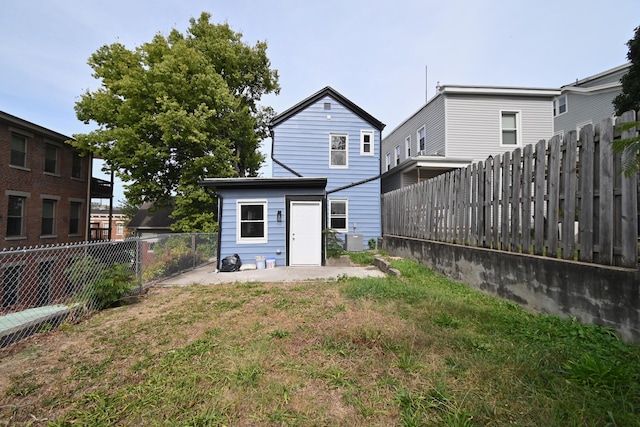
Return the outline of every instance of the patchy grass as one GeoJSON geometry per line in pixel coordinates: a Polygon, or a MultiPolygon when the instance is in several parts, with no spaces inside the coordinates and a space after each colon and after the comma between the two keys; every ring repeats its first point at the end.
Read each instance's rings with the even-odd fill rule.
{"type": "Polygon", "coordinates": [[[528,314],[515,305],[486,296],[445,279],[412,262],[400,260],[393,263],[403,274],[402,278],[348,279],[326,282],[302,282],[292,285],[272,283],[155,288],[138,304],[101,311],[83,323],[37,335],[0,352],[0,425],[34,425],[39,420],[51,426],[86,425],[146,425],[169,426],[240,425],[519,426],[637,426],[640,407],[640,349],[620,342],[609,330],[555,317],[528,314]]]}

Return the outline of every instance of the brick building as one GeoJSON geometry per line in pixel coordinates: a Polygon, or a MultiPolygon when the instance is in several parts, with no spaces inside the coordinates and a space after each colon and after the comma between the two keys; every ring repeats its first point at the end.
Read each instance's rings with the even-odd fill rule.
{"type": "Polygon", "coordinates": [[[91,156],[83,157],[71,146],[64,142],[72,138],[0,111],[0,248],[34,246],[87,241],[88,237],[90,198],[111,197],[112,188],[109,182],[91,178],[91,156]]]}

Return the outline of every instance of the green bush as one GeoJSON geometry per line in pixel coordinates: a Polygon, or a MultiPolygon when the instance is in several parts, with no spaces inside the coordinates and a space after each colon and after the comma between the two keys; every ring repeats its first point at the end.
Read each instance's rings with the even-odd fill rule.
{"type": "Polygon", "coordinates": [[[341,256],[344,252],[343,245],[343,240],[339,238],[336,232],[330,229],[326,229],[322,231],[325,236],[326,251],[327,257],[332,258],[341,256]]]}
{"type": "Polygon", "coordinates": [[[98,309],[103,309],[111,307],[115,305],[119,302],[125,293],[132,290],[138,284],[133,280],[134,274],[127,263],[113,263],[110,268],[101,272],[98,278],[91,284],[89,293],[91,303],[98,309]]]}

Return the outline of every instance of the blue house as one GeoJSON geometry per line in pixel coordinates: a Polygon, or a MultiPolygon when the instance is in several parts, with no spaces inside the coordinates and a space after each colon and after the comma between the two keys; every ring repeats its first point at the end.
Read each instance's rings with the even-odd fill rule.
{"type": "Polygon", "coordinates": [[[218,212],[219,230],[219,258],[236,253],[247,263],[253,263],[256,256],[275,259],[276,266],[323,265],[325,260],[323,229],[335,230],[343,240],[349,235],[362,236],[362,247],[352,249],[360,250],[366,248],[369,239],[377,239],[381,234],[380,185],[380,150],[381,132],[385,125],[330,87],[326,87],[275,117],[271,123],[273,178],[258,178],[206,179],[200,184],[215,191],[219,201],[218,212]]]}

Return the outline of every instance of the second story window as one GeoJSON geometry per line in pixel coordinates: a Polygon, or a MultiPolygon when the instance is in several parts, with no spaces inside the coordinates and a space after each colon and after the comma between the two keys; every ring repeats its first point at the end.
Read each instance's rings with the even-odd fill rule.
{"type": "Polygon", "coordinates": [[[49,199],[43,199],[42,210],[42,218],[41,235],[48,236],[55,235],[55,221],[56,201],[49,199]]]}
{"type": "Polygon", "coordinates": [[[390,153],[387,153],[385,157],[385,171],[389,171],[391,167],[391,157],[390,153]]]}
{"type": "Polygon", "coordinates": [[[81,210],[82,202],[70,202],[69,226],[69,234],[71,235],[76,234],[80,234],[80,224],[81,210]]]}
{"type": "Polygon", "coordinates": [[[421,152],[425,150],[426,148],[426,127],[422,126],[417,132],[418,146],[418,150],[421,152]]]}
{"type": "Polygon", "coordinates": [[[26,168],[27,166],[26,160],[27,156],[27,138],[21,135],[13,134],[11,142],[11,156],[10,163],[11,165],[26,168]]]}
{"type": "Polygon", "coordinates": [[[72,167],[71,176],[72,178],[81,179],[82,177],[82,158],[78,153],[74,151],[72,157],[72,167]]]}
{"type": "Polygon", "coordinates": [[[344,134],[330,134],[330,168],[348,168],[348,135],[344,134]]]}
{"type": "Polygon", "coordinates": [[[396,166],[400,164],[400,147],[399,145],[395,147],[395,164],[396,166]]]}
{"type": "Polygon", "coordinates": [[[409,136],[407,136],[405,140],[405,145],[406,157],[407,159],[411,157],[411,137],[409,136]]]}
{"type": "Polygon", "coordinates": [[[58,148],[55,144],[45,143],[45,161],[44,172],[51,174],[58,174],[58,148]]]}
{"type": "Polygon", "coordinates": [[[8,201],[7,227],[6,232],[6,237],[16,237],[24,235],[24,226],[25,212],[26,198],[17,196],[9,196],[8,201]]]}
{"type": "Polygon", "coordinates": [[[361,144],[360,155],[374,156],[374,136],[373,131],[369,131],[361,130],[361,144]]]}
{"type": "Polygon", "coordinates": [[[560,97],[553,100],[553,116],[556,116],[564,113],[567,112],[567,99],[566,95],[564,95],[560,97]]]}
{"type": "Polygon", "coordinates": [[[519,145],[518,112],[501,112],[501,145],[519,145]]]}

